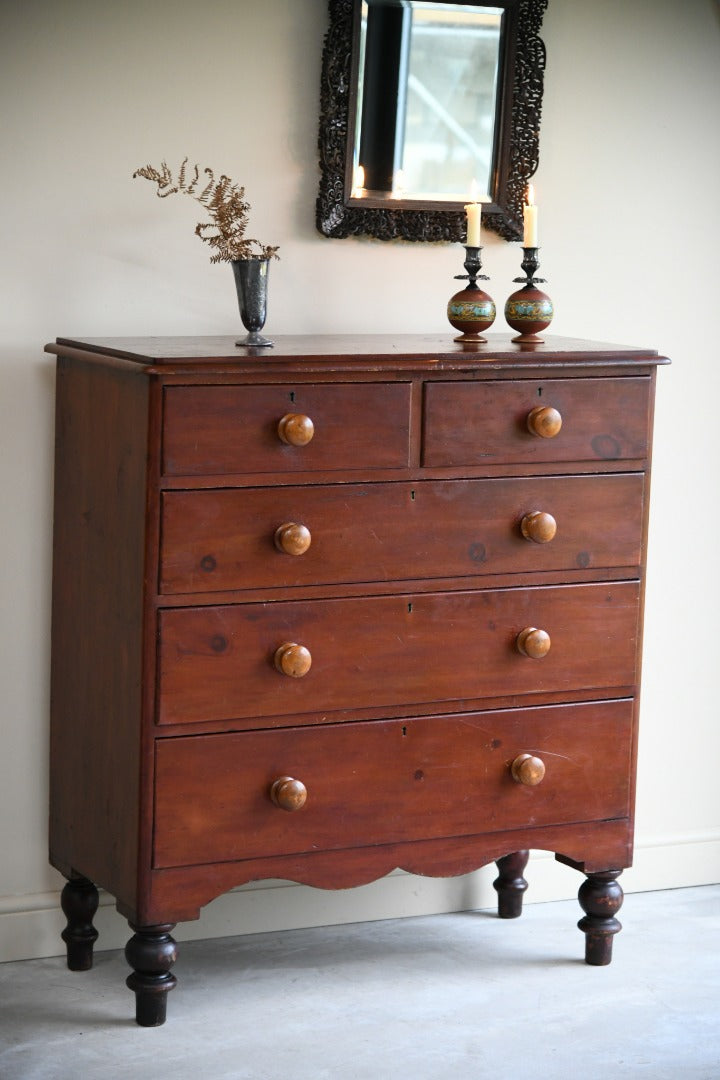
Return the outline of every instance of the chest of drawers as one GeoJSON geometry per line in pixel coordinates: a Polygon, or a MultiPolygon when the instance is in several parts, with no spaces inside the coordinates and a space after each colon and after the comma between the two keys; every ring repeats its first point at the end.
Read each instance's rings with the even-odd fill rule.
{"type": "Polygon", "coordinates": [[[657,353],[558,339],[530,352],[500,338],[477,353],[437,337],[286,338],[258,357],[224,339],[61,339],[47,349],[58,356],[53,611],[50,860],[68,879],[63,894],[69,967],[91,967],[98,885],[110,891],[134,932],[126,950],[140,1025],[163,1023],[175,952],[173,924],[197,917],[204,903],[244,882],[275,877],[332,889],[368,882],[398,867],[420,874],[456,875],[496,861],[500,916],[520,915],[528,848],[548,849],[586,875],[580,891],[588,963],[608,964],[622,893],[616,877],[631,863],[638,692],[652,413],[657,353]]]}

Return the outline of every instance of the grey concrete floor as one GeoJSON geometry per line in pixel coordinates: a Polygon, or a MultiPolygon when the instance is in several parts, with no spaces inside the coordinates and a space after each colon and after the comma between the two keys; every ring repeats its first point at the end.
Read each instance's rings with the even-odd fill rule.
{"type": "Polygon", "coordinates": [[[384,1080],[396,1077],[430,1080],[513,1077],[525,1080],[603,1080],[629,1077],[647,1080],[720,1080],[720,886],[628,895],[621,913],[624,929],[615,939],[613,964],[593,969],[582,963],[583,937],[575,927],[580,911],[574,901],[528,905],[521,920],[500,921],[490,912],[475,912],[186,943],[174,968],[179,983],[168,999],[168,1022],[160,1029],[140,1029],[133,1024],[133,997],[123,984],[128,970],[120,952],[98,952],[92,972],[71,973],[60,957],[0,965],[0,1077],[4,1080],[55,1080],[113,1078],[140,1080],[384,1080]]]}

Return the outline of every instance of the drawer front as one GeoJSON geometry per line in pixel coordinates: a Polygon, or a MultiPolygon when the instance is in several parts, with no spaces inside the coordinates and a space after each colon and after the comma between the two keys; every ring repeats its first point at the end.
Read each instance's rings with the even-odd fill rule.
{"type": "Polygon", "coordinates": [[[160,615],[158,722],[167,724],[251,718],[470,699],[563,690],[626,687],[634,684],[639,594],[639,582],[603,584],[250,604],[164,610],[160,615]],[[276,668],[277,649],[292,642],[310,652],[311,668],[302,678],[284,674],[276,668]],[[515,644],[519,633],[532,626],[550,634],[551,650],[539,660],[521,654],[515,644]]]}
{"type": "Polygon", "coordinates": [[[641,556],[643,481],[641,473],[594,476],[354,485],[327,485],[238,490],[233,489],[164,493],[162,519],[161,591],[166,594],[251,588],[362,582],[587,568],[638,567],[641,556]],[[558,529],[552,541],[539,543],[523,536],[522,520],[536,511],[552,515],[558,529]],[[308,530],[309,547],[298,555],[283,551],[277,529],[298,524],[308,530]]]}
{"type": "Polygon", "coordinates": [[[358,468],[402,468],[408,466],[410,399],[410,384],[360,384],[276,386],[255,386],[169,387],[164,394],[163,468],[166,475],[219,475],[231,473],[295,473],[316,470],[338,470],[358,468]],[[289,415],[309,417],[315,431],[305,445],[288,445],[278,434],[279,422],[289,415]]]}
{"type": "Polygon", "coordinates": [[[645,458],[648,451],[650,380],[644,377],[610,378],[527,380],[476,383],[464,382],[440,382],[426,384],[424,423],[423,464],[429,467],[495,464],[499,463],[598,462],[645,458]],[[528,416],[535,407],[552,407],[561,413],[562,427],[554,437],[543,438],[528,431],[528,416]]]}
{"type": "Polygon", "coordinates": [[[272,732],[185,737],[157,741],[154,865],[159,868],[482,833],[495,830],[627,817],[629,810],[632,709],[626,701],[339,725],[272,732]],[[304,806],[290,813],[274,804],[269,793],[275,780],[285,775],[301,781],[308,792],[304,806]],[[540,757],[545,766],[545,776],[537,786],[527,787],[512,778],[511,763],[524,752],[540,757]]]}

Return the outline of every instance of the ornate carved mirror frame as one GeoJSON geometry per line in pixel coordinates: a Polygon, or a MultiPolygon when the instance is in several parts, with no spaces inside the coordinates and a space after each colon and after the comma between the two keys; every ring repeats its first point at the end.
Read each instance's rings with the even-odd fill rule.
{"type": "MultiPolygon", "coordinates": [[[[467,222],[462,203],[436,205],[392,199],[385,205],[363,205],[361,200],[351,197],[353,121],[357,89],[357,25],[361,0],[329,0],[329,26],[325,41],[322,68],[319,144],[321,177],[316,209],[317,229],[327,237],[340,238],[362,234],[384,240],[441,241],[463,242],[467,222]]],[[[539,34],[548,0],[499,0],[497,4],[507,11],[502,48],[490,202],[483,206],[482,223],[507,240],[522,239],[522,205],[527,183],[537,169],[539,153],[539,133],[546,51],[539,34]]]]}

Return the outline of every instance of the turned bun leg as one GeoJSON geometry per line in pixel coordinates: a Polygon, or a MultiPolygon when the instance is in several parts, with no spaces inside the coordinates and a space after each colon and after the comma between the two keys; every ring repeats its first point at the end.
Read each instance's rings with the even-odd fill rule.
{"type": "Polygon", "coordinates": [[[161,1026],[166,1021],[167,993],[176,986],[177,979],[169,972],[177,956],[176,944],[170,934],[175,923],[145,927],[140,927],[130,924],[135,933],[126,945],[125,954],[128,963],[135,970],[127,977],[126,984],[136,994],[136,1021],[139,1026],[148,1027],[161,1026]]]}
{"type": "Polygon", "coordinates": [[[500,875],[493,881],[493,886],[498,894],[498,917],[507,919],[519,917],[522,913],[523,895],[529,885],[522,875],[529,858],[529,850],[519,850],[495,861],[500,875]]]}
{"type": "Polygon", "coordinates": [[[93,946],[98,937],[98,932],[93,925],[93,918],[98,908],[99,898],[97,887],[88,879],[83,877],[69,879],[61,892],[61,907],[67,919],[67,925],[61,935],[67,947],[67,965],[70,970],[82,971],[91,969],[93,964],[93,946]]]}
{"type": "Polygon", "coordinates": [[[621,924],[615,917],[623,902],[623,891],[616,879],[622,871],[611,870],[598,873],[590,873],[580,887],[578,895],[579,903],[586,914],[578,923],[578,927],[586,934],[586,945],[585,962],[596,967],[611,964],[613,938],[622,928],[621,924]]]}

